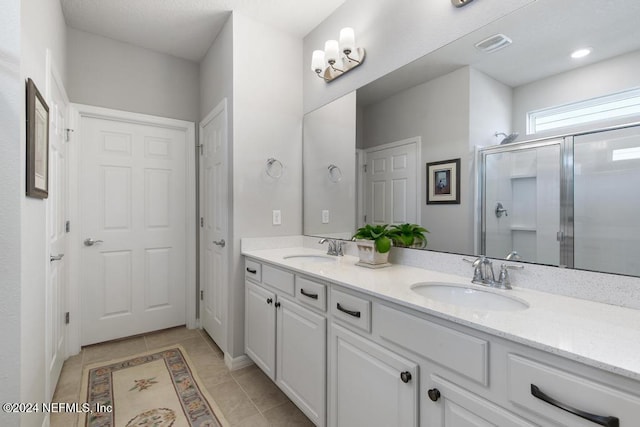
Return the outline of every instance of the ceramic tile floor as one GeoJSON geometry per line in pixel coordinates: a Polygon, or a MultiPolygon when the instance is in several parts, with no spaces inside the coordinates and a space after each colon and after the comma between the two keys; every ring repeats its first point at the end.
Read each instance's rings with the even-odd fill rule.
{"type": "MultiPolygon", "coordinates": [[[[53,398],[53,402],[79,402],[82,371],[84,365],[133,355],[139,353],[179,343],[184,347],[202,381],[232,427],[292,426],[313,426],[309,419],[289,400],[261,370],[254,365],[235,371],[229,371],[224,363],[222,352],[204,331],[179,327],[130,338],[84,347],[80,353],[66,360],[53,398]]],[[[51,415],[51,427],[71,427],[76,425],[78,415],[59,413],[51,415]]]]}

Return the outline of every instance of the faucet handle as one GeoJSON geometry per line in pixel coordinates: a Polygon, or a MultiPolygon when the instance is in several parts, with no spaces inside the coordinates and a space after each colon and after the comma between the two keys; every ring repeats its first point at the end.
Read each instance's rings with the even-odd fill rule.
{"type": "Polygon", "coordinates": [[[344,256],[344,246],[346,242],[342,241],[336,241],[336,251],[338,256],[344,256]]]}
{"type": "Polygon", "coordinates": [[[504,289],[512,289],[510,279],[509,270],[521,270],[525,267],[521,265],[517,266],[507,265],[503,263],[500,270],[498,281],[498,286],[504,289]]]}

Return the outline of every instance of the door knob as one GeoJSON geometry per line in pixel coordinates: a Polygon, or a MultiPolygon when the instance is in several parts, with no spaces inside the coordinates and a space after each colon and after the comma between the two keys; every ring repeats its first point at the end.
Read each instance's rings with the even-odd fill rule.
{"type": "Polygon", "coordinates": [[[225,247],[226,243],[224,239],[222,239],[218,241],[213,241],[213,245],[214,244],[223,248],[225,247]]]}
{"type": "Polygon", "coordinates": [[[64,256],[64,254],[60,254],[56,255],[51,255],[50,258],[50,262],[56,261],[60,261],[64,256]]]}
{"type": "Polygon", "coordinates": [[[407,382],[411,381],[412,377],[411,373],[409,371],[405,371],[400,374],[401,380],[405,383],[409,383],[407,382]]]}
{"type": "Polygon", "coordinates": [[[93,246],[94,244],[103,243],[103,240],[95,240],[92,238],[86,238],[84,241],[84,245],[87,246],[93,246]]]}

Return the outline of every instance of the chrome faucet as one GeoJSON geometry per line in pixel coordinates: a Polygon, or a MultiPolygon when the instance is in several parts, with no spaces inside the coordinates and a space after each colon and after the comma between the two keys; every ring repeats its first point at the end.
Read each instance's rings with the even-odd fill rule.
{"type": "Polygon", "coordinates": [[[509,269],[524,269],[524,266],[514,266],[503,264],[501,266],[498,280],[496,280],[494,271],[492,261],[484,255],[480,255],[477,259],[472,261],[465,258],[463,260],[472,264],[474,268],[474,273],[472,283],[496,288],[503,289],[512,289],[510,280],[509,269]]]}
{"type": "Polygon", "coordinates": [[[518,252],[514,250],[515,251],[511,251],[505,258],[507,260],[520,260],[521,258],[521,257],[518,252]]]}
{"type": "Polygon", "coordinates": [[[343,242],[336,239],[323,238],[317,243],[323,244],[328,242],[328,246],[327,255],[338,256],[344,256],[343,242]]]}

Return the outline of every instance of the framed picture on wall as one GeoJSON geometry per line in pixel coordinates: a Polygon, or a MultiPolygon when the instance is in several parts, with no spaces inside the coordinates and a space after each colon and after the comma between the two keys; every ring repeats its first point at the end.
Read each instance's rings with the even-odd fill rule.
{"type": "Polygon", "coordinates": [[[426,165],[426,172],[427,204],[460,204],[460,158],[448,160],[428,163],[426,165]]]}
{"type": "Polygon", "coordinates": [[[26,156],[27,160],[26,171],[26,195],[32,197],[43,199],[48,198],[49,174],[49,108],[33,81],[29,78],[27,82],[27,98],[26,102],[27,110],[26,136],[27,140],[27,151],[26,156]]]}

